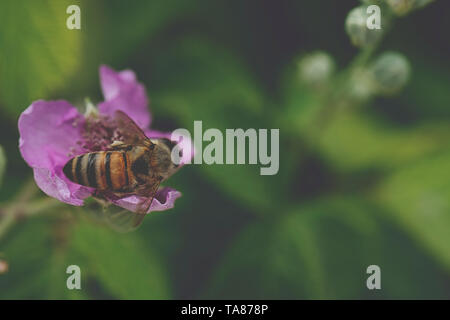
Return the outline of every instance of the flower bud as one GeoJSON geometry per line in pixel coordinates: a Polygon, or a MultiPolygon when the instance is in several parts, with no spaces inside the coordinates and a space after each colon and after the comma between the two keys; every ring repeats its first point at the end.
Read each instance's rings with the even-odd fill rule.
{"type": "Polygon", "coordinates": [[[370,15],[367,12],[367,5],[363,5],[353,9],[348,13],[345,24],[346,31],[349,36],[351,40],[352,44],[358,47],[363,47],[375,43],[379,39],[382,34],[382,29],[369,29],[367,25],[367,21],[370,15]]]}
{"type": "Polygon", "coordinates": [[[335,69],[335,63],[332,57],[328,53],[321,51],[317,51],[304,56],[298,63],[298,74],[301,82],[314,86],[322,86],[329,80],[335,69]]]}
{"type": "Polygon", "coordinates": [[[398,15],[404,15],[415,9],[421,8],[422,7],[432,2],[434,0],[386,0],[386,1],[392,10],[392,11],[398,15]]]}
{"type": "Polygon", "coordinates": [[[387,52],[379,56],[369,69],[378,94],[392,94],[402,89],[409,79],[410,75],[410,64],[404,55],[394,52],[387,52]]]}

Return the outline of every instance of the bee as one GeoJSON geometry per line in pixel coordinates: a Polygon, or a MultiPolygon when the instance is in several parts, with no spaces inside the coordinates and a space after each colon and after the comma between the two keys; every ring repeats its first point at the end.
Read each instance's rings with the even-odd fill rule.
{"type": "MultiPolygon", "coordinates": [[[[171,153],[175,143],[168,139],[149,139],[141,129],[123,111],[117,110],[114,116],[114,120],[123,137],[122,141],[114,141],[106,151],[91,152],[79,155],[69,160],[62,169],[68,179],[75,183],[85,186],[95,188],[94,197],[105,200],[115,200],[134,195],[140,196],[143,200],[138,204],[136,213],[131,220],[134,227],[140,224],[143,218],[149,209],[161,183],[168,178],[178,169],[178,165],[172,162],[171,153]]],[[[128,216],[133,214],[127,211],[128,216]]]]}

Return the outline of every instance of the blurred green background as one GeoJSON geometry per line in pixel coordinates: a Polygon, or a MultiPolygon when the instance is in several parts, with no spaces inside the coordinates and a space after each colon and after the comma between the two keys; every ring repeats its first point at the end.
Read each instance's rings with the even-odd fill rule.
{"type": "Polygon", "coordinates": [[[329,92],[339,86],[346,71],[361,49],[353,47],[343,25],[348,12],[361,3],[355,0],[289,1],[252,0],[42,1],[1,1],[0,12],[0,139],[7,161],[0,191],[0,230],[6,210],[33,174],[19,154],[17,118],[36,99],[64,99],[78,105],[88,96],[95,103],[102,101],[98,76],[99,64],[107,64],[117,70],[131,68],[148,91],[155,130],[192,129],[194,120],[203,120],[203,128],[280,128],[280,170],[277,176],[259,176],[259,165],[187,165],[166,183],[184,193],[172,210],[150,214],[136,232],[120,234],[101,224],[88,209],[62,206],[31,216],[19,216],[0,239],[0,262],[9,267],[0,276],[0,298],[5,299],[241,299],[365,299],[450,298],[450,93],[450,48],[445,1],[440,0],[395,21],[370,61],[386,49],[401,52],[411,64],[411,78],[405,89],[394,96],[377,96],[357,101],[329,92]],[[300,57],[315,50],[324,50],[334,58],[338,75],[322,90],[300,84],[297,67],[300,57]],[[82,274],[82,291],[66,289],[66,266],[79,264],[82,274]],[[81,9],[81,30],[66,29],[66,7],[77,3],[81,9]],[[373,263],[381,268],[381,290],[366,289],[366,268],[373,263]],[[309,116],[319,104],[328,116],[325,126],[316,126],[309,116]]]}

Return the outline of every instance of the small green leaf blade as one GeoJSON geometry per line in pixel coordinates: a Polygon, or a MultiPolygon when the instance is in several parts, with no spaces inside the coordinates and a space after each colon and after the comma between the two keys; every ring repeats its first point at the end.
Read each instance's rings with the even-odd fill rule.
{"type": "Polygon", "coordinates": [[[67,7],[74,3],[68,0],[56,1],[45,0],[41,1],[25,0],[27,1],[2,1],[0,5],[0,20],[2,24],[0,31],[0,89],[0,101],[6,113],[12,116],[16,116],[22,111],[34,100],[46,98],[69,83],[70,78],[78,71],[82,61],[81,56],[81,30],[69,30],[66,25],[66,20],[69,16],[66,12],[67,7]]]}
{"type": "Polygon", "coordinates": [[[134,234],[120,234],[103,226],[90,223],[82,222],[74,228],[71,240],[71,248],[76,256],[83,257],[84,264],[80,266],[81,270],[88,273],[92,279],[99,283],[106,292],[114,297],[122,299],[166,299],[170,297],[169,283],[162,262],[148,245],[144,246],[140,239],[134,234]]]}
{"type": "Polygon", "coordinates": [[[432,259],[420,248],[412,246],[410,240],[402,233],[388,224],[385,219],[380,219],[376,207],[366,201],[354,197],[343,196],[323,199],[298,207],[282,214],[279,219],[263,223],[255,223],[247,227],[232,244],[202,297],[212,299],[335,299],[424,298],[441,298],[446,296],[445,273],[434,264],[432,259]],[[381,269],[381,282],[382,290],[370,290],[366,287],[367,269],[369,265],[378,265],[381,269]],[[423,276],[423,269],[430,270],[430,274],[423,276]]]}
{"type": "Polygon", "coordinates": [[[429,157],[395,172],[380,184],[375,192],[374,197],[381,206],[385,207],[390,217],[406,230],[411,236],[428,249],[443,266],[450,270],[450,252],[447,247],[450,241],[450,155],[448,147],[445,152],[429,157]]]}
{"type": "MultiPolygon", "coordinates": [[[[153,58],[156,64],[152,67],[155,83],[150,83],[152,102],[156,113],[160,112],[176,119],[181,126],[187,129],[194,135],[193,122],[201,119],[203,132],[210,128],[218,128],[223,134],[223,147],[226,148],[226,141],[225,137],[226,129],[241,128],[245,130],[253,128],[266,128],[271,129],[270,121],[271,115],[266,109],[262,92],[250,73],[235,56],[223,48],[201,38],[188,38],[164,50],[164,56],[157,56],[153,58]]],[[[268,212],[282,204],[285,196],[279,185],[281,179],[276,176],[260,176],[260,165],[215,164],[209,165],[203,163],[200,170],[209,179],[215,183],[230,196],[243,204],[255,209],[259,212],[268,212]]],[[[203,145],[203,150],[210,143],[205,141],[203,145]]],[[[270,147],[270,132],[268,135],[270,147]]]]}

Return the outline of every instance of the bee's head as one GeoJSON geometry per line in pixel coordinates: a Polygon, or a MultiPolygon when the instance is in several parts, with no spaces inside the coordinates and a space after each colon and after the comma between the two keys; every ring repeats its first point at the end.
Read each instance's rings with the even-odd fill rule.
{"type": "Polygon", "coordinates": [[[176,144],[172,141],[168,139],[163,138],[161,139],[156,139],[152,140],[154,143],[151,148],[150,153],[151,151],[151,167],[158,168],[158,170],[161,175],[165,179],[175,172],[179,164],[175,164],[172,160],[172,151],[176,144]]]}

